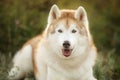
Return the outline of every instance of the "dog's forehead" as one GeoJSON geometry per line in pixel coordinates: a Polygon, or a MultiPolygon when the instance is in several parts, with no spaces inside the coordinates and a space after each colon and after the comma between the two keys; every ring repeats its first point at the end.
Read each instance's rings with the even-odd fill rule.
{"type": "Polygon", "coordinates": [[[76,19],[75,18],[74,13],[75,15],[75,10],[61,10],[61,15],[58,20],[57,23],[57,24],[61,23],[59,24],[64,24],[67,29],[68,29],[72,26],[74,26],[72,25],[79,27],[77,28],[82,28],[83,26],[83,24],[79,21],[76,19]]]}
{"type": "Polygon", "coordinates": [[[59,21],[58,22],[56,28],[59,27],[60,28],[64,28],[68,29],[73,28],[79,26],[76,22],[71,19],[66,18],[64,19],[63,19],[59,21]]]}
{"type": "Polygon", "coordinates": [[[75,10],[61,10],[60,13],[61,11],[61,15],[59,19],[68,18],[75,19],[74,14],[75,14],[75,10]]]}
{"type": "Polygon", "coordinates": [[[70,27],[74,28],[72,27],[78,27],[76,28],[80,29],[84,27],[83,23],[77,20],[74,15],[75,14],[75,10],[61,10],[60,13],[61,11],[61,16],[56,20],[51,23],[49,29],[53,29],[52,33],[53,32],[55,32],[55,29],[59,28],[64,26],[66,29],[70,29],[70,27]]]}

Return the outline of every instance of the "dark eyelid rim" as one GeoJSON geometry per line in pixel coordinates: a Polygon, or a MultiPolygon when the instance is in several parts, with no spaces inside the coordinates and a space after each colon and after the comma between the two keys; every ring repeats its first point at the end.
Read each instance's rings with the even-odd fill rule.
{"type": "Polygon", "coordinates": [[[71,33],[76,33],[78,31],[74,29],[72,31],[73,32],[71,33]],[[73,31],[74,30],[74,32],[73,31]]]}
{"type": "Polygon", "coordinates": [[[56,30],[60,33],[64,32],[60,29],[56,30]]]}

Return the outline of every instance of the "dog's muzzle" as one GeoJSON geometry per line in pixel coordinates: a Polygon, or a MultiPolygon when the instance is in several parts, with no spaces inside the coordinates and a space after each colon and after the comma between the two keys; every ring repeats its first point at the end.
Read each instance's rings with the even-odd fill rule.
{"type": "Polygon", "coordinates": [[[69,41],[64,41],[63,46],[62,52],[65,57],[69,57],[71,55],[72,49],[70,49],[70,45],[71,46],[69,41]]]}

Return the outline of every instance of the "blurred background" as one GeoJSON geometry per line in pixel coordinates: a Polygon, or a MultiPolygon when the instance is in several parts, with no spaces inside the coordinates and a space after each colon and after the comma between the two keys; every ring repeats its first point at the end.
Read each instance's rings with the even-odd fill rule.
{"type": "MultiPolygon", "coordinates": [[[[87,12],[90,25],[90,29],[94,39],[94,41],[98,49],[98,57],[96,62],[97,62],[94,68],[94,73],[95,77],[99,80],[120,80],[120,0],[0,0],[0,80],[7,80],[6,76],[9,69],[11,65],[12,58],[16,51],[20,49],[23,44],[29,39],[41,33],[44,29],[46,27],[48,14],[50,9],[53,4],[57,4],[61,10],[62,9],[64,8],[71,9],[76,9],[80,6],[83,6],[86,10],[87,12]]],[[[33,79],[28,79],[31,80],[33,79]]]]}

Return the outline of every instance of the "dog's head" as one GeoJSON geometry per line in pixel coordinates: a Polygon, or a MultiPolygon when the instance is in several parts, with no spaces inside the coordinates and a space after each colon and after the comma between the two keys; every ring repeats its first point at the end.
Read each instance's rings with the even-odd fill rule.
{"type": "Polygon", "coordinates": [[[84,54],[87,48],[89,43],[90,35],[88,25],[88,21],[86,12],[84,8],[80,6],[77,10],[59,10],[59,8],[55,5],[53,5],[50,11],[48,18],[48,25],[46,29],[46,34],[49,44],[51,48],[54,52],[55,53],[64,58],[74,57],[80,55],[80,54],[84,54]]]}

